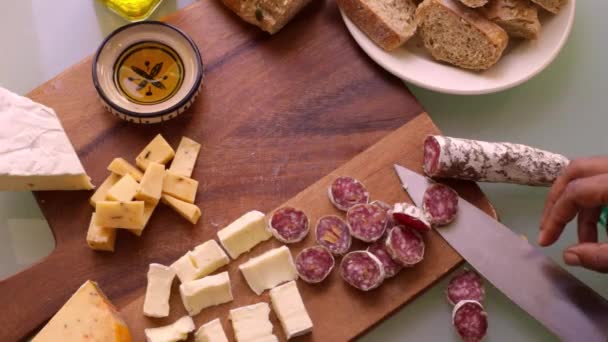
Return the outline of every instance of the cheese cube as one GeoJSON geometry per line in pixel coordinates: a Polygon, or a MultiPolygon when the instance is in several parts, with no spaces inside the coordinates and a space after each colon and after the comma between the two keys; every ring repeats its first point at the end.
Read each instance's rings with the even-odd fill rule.
{"type": "Polygon", "coordinates": [[[195,334],[195,342],[229,342],[223,328],[219,319],[214,319],[200,327],[195,334]]]}
{"type": "Polygon", "coordinates": [[[261,242],[269,239],[272,235],[266,228],[266,224],[265,215],[258,211],[250,211],[226,227],[220,230],[217,234],[220,242],[231,258],[235,259],[243,253],[247,252],[261,242]]]}
{"type": "Polygon", "coordinates": [[[162,136],[163,135],[158,134],[140,153],[136,158],[136,165],[142,169],[142,170],[146,170],[150,162],[156,162],[162,164],[166,164],[174,157],[175,153],[172,147],[168,143],[162,136]]]}
{"type": "Polygon", "coordinates": [[[121,177],[115,173],[111,173],[97,189],[93,195],[90,199],[90,204],[95,208],[97,201],[105,201],[108,190],[115,184],[119,181],[121,177]]]}
{"type": "Polygon", "coordinates": [[[185,283],[193,280],[198,278],[198,270],[195,265],[190,251],[189,251],[177,260],[170,266],[175,272],[180,280],[181,283],[185,283]]]}
{"type": "Polygon", "coordinates": [[[295,281],[290,282],[274,288],[269,293],[273,309],[277,316],[286,335],[287,339],[297,336],[303,335],[312,331],[313,325],[302,300],[295,281]]]}
{"type": "Polygon", "coordinates": [[[91,219],[86,238],[88,246],[94,250],[107,251],[114,251],[115,242],[116,238],[116,230],[112,228],[108,228],[102,227],[96,224],[96,215],[97,214],[93,213],[91,219]]]}
{"type": "Polygon", "coordinates": [[[112,172],[121,176],[125,176],[126,174],[130,174],[135,180],[139,182],[143,175],[141,171],[132,165],[123,158],[115,158],[109,165],[107,169],[112,172]]]}
{"type": "Polygon", "coordinates": [[[191,178],[194,166],[196,162],[201,146],[200,144],[186,137],[182,137],[174,158],[169,169],[171,171],[175,174],[191,178]]]}
{"type": "Polygon", "coordinates": [[[144,201],[115,202],[113,201],[101,201],[97,203],[96,224],[103,227],[112,228],[117,228],[142,230],[144,225],[144,201]]]}
{"type": "Polygon", "coordinates": [[[118,312],[99,288],[95,282],[86,281],[72,296],[44,327],[32,340],[32,342],[52,342],[56,341],[67,342],[78,342],[85,339],[91,341],[128,342],[132,340],[128,327],[120,317],[118,312]]]}
{"type": "Polygon", "coordinates": [[[261,341],[278,341],[275,335],[272,334],[273,326],[269,319],[270,308],[268,304],[264,302],[259,303],[230,310],[229,317],[231,321],[235,336],[236,342],[261,341]]]}
{"type": "Polygon", "coordinates": [[[179,319],[173,323],[169,325],[161,327],[153,328],[149,328],[144,330],[147,342],[174,342],[188,339],[187,338],[189,333],[195,330],[194,322],[190,316],[184,316],[179,319]]]}
{"type": "Polygon", "coordinates": [[[106,198],[107,200],[118,201],[124,201],[122,202],[130,201],[133,199],[138,189],[139,185],[135,179],[130,175],[128,174],[124,176],[107,191],[106,198]]]}
{"type": "Polygon", "coordinates": [[[259,296],[264,290],[273,288],[280,284],[288,281],[297,279],[297,272],[289,248],[285,246],[270,250],[259,256],[251,259],[239,266],[239,267],[251,289],[259,296]]]}
{"type": "Polygon", "coordinates": [[[230,259],[215,240],[209,240],[198,246],[191,252],[190,256],[197,269],[197,277],[203,277],[212,273],[221,267],[229,263],[230,259]]]}
{"type": "Polygon", "coordinates": [[[143,231],[147,225],[153,213],[157,206],[157,204],[152,203],[148,202],[144,202],[144,216],[143,220],[144,220],[142,229],[129,229],[127,230],[137,236],[141,236],[143,233],[143,231]]]}
{"type": "Polygon", "coordinates": [[[194,203],[198,186],[198,181],[187,177],[176,174],[169,170],[166,170],[164,179],[162,192],[179,199],[190,203],[194,203]]]}
{"type": "Polygon", "coordinates": [[[185,308],[191,317],[196,315],[206,308],[229,302],[233,300],[229,275],[228,272],[223,272],[216,275],[209,276],[196,280],[180,284],[180,294],[185,308]]]}
{"type": "Polygon", "coordinates": [[[199,207],[191,203],[186,202],[165,194],[163,194],[162,199],[163,203],[167,204],[172,208],[179,214],[193,224],[197,223],[201,215],[201,211],[199,207]]]}
{"type": "Polygon", "coordinates": [[[159,264],[153,263],[149,265],[149,270],[147,274],[147,284],[143,310],[144,315],[151,317],[167,317],[169,314],[169,301],[172,283],[175,276],[175,272],[172,268],[159,264]]]}
{"type": "Polygon", "coordinates": [[[136,193],[135,198],[149,202],[156,203],[160,200],[162,191],[164,175],[165,171],[165,165],[154,162],[151,162],[145,172],[142,178],[136,193]]]}

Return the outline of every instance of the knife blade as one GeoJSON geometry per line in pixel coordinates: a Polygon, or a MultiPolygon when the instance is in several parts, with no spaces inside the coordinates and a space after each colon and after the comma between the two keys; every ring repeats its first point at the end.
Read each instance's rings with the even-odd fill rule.
{"type": "MultiPolygon", "coordinates": [[[[502,224],[462,198],[459,198],[459,210],[456,220],[448,226],[436,230],[459,254],[499,290],[563,341],[608,341],[608,301],[587,286],[533,246],[502,224]]],[[[426,177],[399,165],[394,165],[398,177],[414,203],[421,208],[424,191],[433,182],[426,177]]]]}

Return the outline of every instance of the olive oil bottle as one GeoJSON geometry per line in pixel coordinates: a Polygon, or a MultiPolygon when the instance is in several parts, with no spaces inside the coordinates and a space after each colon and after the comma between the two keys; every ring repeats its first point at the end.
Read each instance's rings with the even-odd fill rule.
{"type": "Polygon", "coordinates": [[[163,0],[99,0],[113,11],[127,20],[132,22],[141,21],[147,19],[160,4],[163,0]]]}

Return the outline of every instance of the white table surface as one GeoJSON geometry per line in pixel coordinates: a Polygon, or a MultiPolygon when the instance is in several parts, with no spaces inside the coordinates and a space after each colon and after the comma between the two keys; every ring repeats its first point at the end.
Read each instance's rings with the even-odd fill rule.
{"type": "MultiPolygon", "coordinates": [[[[441,129],[448,135],[483,139],[512,141],[530,144],[563,153],[571,157],[604,154],[608,147],[606,132],[608,117],[605,101],[608,78],[605,63],[608,59],[608,46],[605,34],[608,30],[608,24],[600,13],[608,13],[608,1],[579,1],[574,28],[569,41],[556,61],[540,75],[522,86],[498,94],[470,97],[445,95],[409,86],[441,129]]],[[[104,37],[125,22],[93,0],[5,0],[0,3],[0,85],[23,95],[93,52],[104,37]]],[[[14,273],[48,254],[55,247],[52,235],[31,193],[0,193],[0,279],[14,273]]],[[[365,341],[396,341],[413,340],[436,341],[456,341],[450,322],[450,307],[445,303],[444,290],[447,278],[361,338],[365,341]]],[[[547,190],[507,185],[481,185],[499,211],[502,221],[514,230],[529,237],[535,243],[543,200],[547,190]]],[[[490,286],[487,298],[487,310],[490,316],[490,330],[487,341],[556,341],[549,332],[495,289],[490,286]]],[[[571,272],[608,299],[608,277],[590,271],[568,268],[571,272]]],[[[562,264],[561,255],[563,248],[575,242],[575,226],[570,224],[565,235],[556,246],[545,249],[546,253],[562,264]]],[[[189,4],[192,0],[166,0],[153,18],[157,18],[189,4]]],[[[516,277],[518,270],[505,270],[516,277]]]]}

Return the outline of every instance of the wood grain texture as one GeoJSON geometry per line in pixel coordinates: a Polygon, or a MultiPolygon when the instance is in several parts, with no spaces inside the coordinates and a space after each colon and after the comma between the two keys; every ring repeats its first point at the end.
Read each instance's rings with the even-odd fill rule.
{"type": "MultiPolygon", "coordinates": [[[[437,131],[403,83],[384,72],[363,54],[348,35],[334,2],[314,1],[276,36],[270,36],[243,22],[216,1],[203,0],[166,19],[189,34],[202,51],[206,74],[201,96],[190,110],[177,119],[161,125],[139,126],[120,121],[104,110],[97,98],[91,79],[91,58],[86,59],[32,92],[29,97],[56,109],[84,165],[96,184],[100,184],[107,175],[106,167],[114,157],[121,156],[131,161],[154,135],[162,133],[175,148],[183,134],[202,143],[202,149],[193,177],[200,181],[196,202],[203,211],[202,219],[194,227],[166,206],[159,206],[141,238],[119,231],[115,253],[94,252],[86,246],[85,237],[91,211],[88,200],[92,192],[40,192],[35,195],[56,239],[56,248],[48,257],[24,271],[0,282],[0,341],[12,341],[25,337],[52,316],[86,279],[96,280],[109,297],[126,315],[138,340],[142,338],[141,326],[152,324],[141,316],[141,297],[144,292],[148,264],[152,262],[168,264],[196,245],[214,236],[216,231],[247,210],[256,209],[268,211],[296,194],[415,117],[420,119],[401,131],[389,151],[379,149],[355,160],[348,169],[370,182],[372,196],[389,200],[403,195],[397,187],[383,187],[384,182],[397,180],[383,165],[390,162],[389,153],[413,168],[420,162],[420,136],[437,131]]],[[[357,335],[425,288],[462,260],[432,235],[428,253],[431,266],[408,272],[371,296],[363,296],[334,279],[318,287],[300,287],[316,324],[314,340],[339,340],[357,335]]],[[[231,271],[238,300],[230,305],[256,301],[233,268],[239,263],[232,263],[231,271]]],[[[318,205],[307,209],[313,218],[328,207],[324,196],[312,198],[311,190],[293,200],[318,205]]],[[[487,203],[477,188],[467,183],[462,194],[476,203],[487,203]]],[[[228,307],[222,307],[196,318],[199,322],[228,307]]],[[[275,242],[265,244],[244,259],[272,246],[275,242]]],[[[172,315],[180,314],[181,305],[172,306],[172,315]]],[[[326,178],[315,185],[316,190],[330,180],[326,178]]]]}

